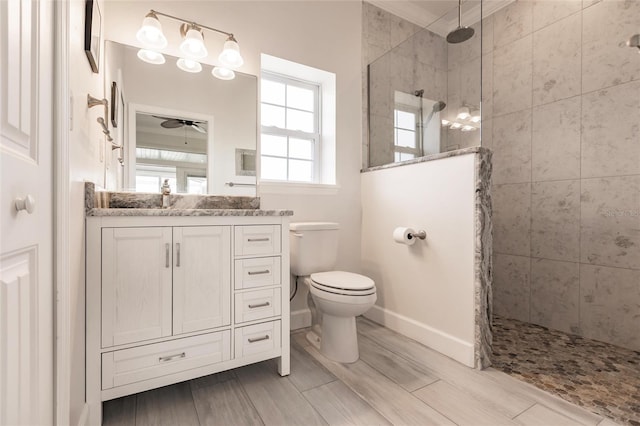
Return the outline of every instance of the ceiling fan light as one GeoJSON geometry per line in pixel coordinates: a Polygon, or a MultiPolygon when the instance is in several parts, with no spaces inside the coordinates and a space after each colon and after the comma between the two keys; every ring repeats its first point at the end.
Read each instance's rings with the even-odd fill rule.
{"type": "Polygon", "coordinates": [[[239,67],[243,65],[244,61],[240,53],[239,45],[233,36],[234,35],[230,35],[224,44],[223,50],[220,54],[218,58],[221,63],[226,67],[231,68],[235,68],[239,67]]]}
{"type": "Polygon", "coordinates": [[[191,59],[184,58],[180,58],[177,62],[177,67],[186,72],[193,73],[197,73],[202,71],[202,65],[198,62],[191,59]]]}
{"type": "Polygon", "coordinates": [[[187,58],[194,59],[200,59],[205,58],[208,54],[207,50],[204,44],[202,32],[197,28],[192,26],[187,32],[184,39],[180,45],[180,50],[187,58]]]}
{"type": "Polygon", "coordinates": [[[231,80],[235,78],[235,73],[233,70],[223,67],[214,67],[212,70],[212,75],[217,78],[223,80],[231,80]]]}
{"type": "Polygon", "coordinates": [[[137,54],[138,58],[145,62],[152,64],[159,65],[166,63],[165,57],[161,53],[146,49],[140,49],[137,54]]]}
{"type": "Polygon", "coordinates": [[[149,12],[144,19],[141,27],[136,34],[136,38],[146,47],[152,49],[162,49],[166,47],[168,43],[166,38],[162,32],[162,28],[157,16],[154,12],[149,12]]]}

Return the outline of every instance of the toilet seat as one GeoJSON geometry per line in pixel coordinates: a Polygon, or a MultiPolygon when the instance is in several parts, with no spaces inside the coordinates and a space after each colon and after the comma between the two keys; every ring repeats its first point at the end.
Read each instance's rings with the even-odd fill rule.
{"type": "Polygon", "coordinates": [[[341,271],[331,271],[311,274],[311,284],[315,289],[339,295],[352,296],[368,296],[376,293],[375,282],[366,276],[353,273],[341,271]]]}

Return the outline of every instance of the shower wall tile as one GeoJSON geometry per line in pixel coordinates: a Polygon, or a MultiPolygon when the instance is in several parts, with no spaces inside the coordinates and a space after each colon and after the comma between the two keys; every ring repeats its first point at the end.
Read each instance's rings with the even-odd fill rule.
{"type": "Polygon", "coordinates": [[[493,118],[493,146],[494,150],[493,163],[493,182],[497,184],[527,182],[531,182],[531,120],[532,116],[531,109],[493,118]]]}
{"type": "Polygon", "coordinates": [[[493,54],[487,54],[482,57],[482,101],[481,105],[482,113],[482,120],[493,118],[493,54]]]}
{"type": "Polygon", "coordinates": [[[533,30],[536,31],[561,19],[580,11],[582,8],[582,0],[535,0],[533,3],[533,30]]]}
{"type": "Polygon", "coordinates": [[[640,269],[640,176],[627,176],[595,179],[583,179],[581,185],[581,262],[598,265],[640,269]]]}
{"type": "Polygon", "coordinates": [[[369,66],[369,106],[371,115],[391,117],[393,106],[393,94],[391,88],[391,61],[389,56],[387,55],[369,66]]]}
{"type": "Polygon", "coordinates": [[[484,55],[492,52],[494,47],[494,20],[493,15],[483,18],[482,25],[482,54],[484,55]]]}
{"type": "Polygon", "coordinates": [[[636,49],[618,46],[629,37],[637,32],[640,27],[640,1],[634,0],[626,0],[624,1],[603,1],[583,10],[583,28],[582,32],[583,44],[583,72],[582,91],[585,93],[630,81],[640,79],[640,63],[636,49]]]}
{"type": "Polygon", "coordinates": [[[538,107],[533,109],[532,130],[532,181],[542,181],[572,179],[580,179],[581,107],[581,98],[578,96],[538,107]]]}
{"type": "Polygon", "coordinates": [[[539,105],[574,96],[581,93],[581,84],[580,79],[575,77],[580,75],[581,69],[581,29],[582,19],[581,14],[573,14],[534,33],[533,38],[533,105],[539,105]]]}
{"type": "Polygon", "coordinates": [[[481,80],[480,76],[481,72],[481,58],[477,56],[477,58],[464,63],[460,73],[460,87],[461,85],[460,93],[463,104],[472,108],[480,108],[481,92],[481,80]]]}
{"type": "Polygon", "coordinates": [[[527,35],[531,34],[533,21],[532,7],[533,3],[529,0],[519,0],[498,11],[494,15],[494,23],[493,27],[494,37],[494,49],[513,42],[527,35]]]}
{"type": "Polygon", "coordinates": [[[579,258],[580,214],[580,182],[576,180],[566,181],[540,182],[532,184],[531,214],[532,218],[531,229],[531,254],[533,257],[578,262],[579,258]]]}
{"type": "Polygon", "coordinates": [[[532,107],[532,34],[499,48],[494,51],[493,68],[493,106],[494,116],[498,116],[532,107]]]}
{"type": "Polygon", "coordinates": [[[414,84],[414,61],[410,58],[397,54],[394,50],[386,56],[389,56],[391,65],[390,70],[391,70],[389,79],[391,82],[391,87],[392,91],[399,91],[407,93],[413,93],[415,85],[414,84]]]}
{"type": "MultiPolygon", "coordinates": [[[[614,176],[621,175],[640,174],[640,81],[624,84],[587,94],[583,96],[582,119],[582,177],[614,176]]],[[[637,52],[635,60],[640,63],[637,52]]]]}
{"type": "Polygon", "coordinates": [[[581,328],[584,336],[611,343],[640,352],[640,337],[638,321],[638,314],[640,310],[640,271],[634,270],[587,265],[581,265],[580,275],[581,295],[581,328]]]}
{"type": "Polygon", "coordinates": [[[372,167],[387,164],[394,161],[394,148],[393,125],[393,119],[388,116],[381,116],[371,115],[369,132],[370,134],[370,144],[372,149],[369,152],[369,165],[372,167]]]}
{"type": "Polygon", "coordinates": [[[447,70],[447,45],[446,40],[442,37],[427,30],[422,30],[414,35],[413,40],[415,54],[418,61],[429,64],[438,69],[447,70]]]}
{"type": "Polygon", "coordinates": [[[493,287],[494,301],[493,306],[495,314],[506,317],[528,322],[530,319],[530,277],[531,261],[529,257],[495,254],[494,257],[494,264],[493,287]]]}
{"type": "Polygon", "coordinates": [[[531,192],[531,183],[494,185],[492,190],[493,212],[493,242],[494,252],[499,253],[526,256],[530,256],[531,192]]]}
{"type": "Polygon", "coordinates": [[[493,119],[483,119],[481,125],[481,134],[482,146],[489,149],[493,150],[493,119]]]}
{"type": "Polygon", "coordinates": [[[543,259],[531,259],[531,322],[546,327],[570,333],[575,333],[579,331],[579,263],[566,262],[543,259]]]}
{"type": "Polygon", "coordinates": [[[398,45],[411,38],[415,34],[421,31],[421,27],[397,16],[389,13],[390,39],[390,44],[392,48],[398,45]]]}
{"type": "Polygon", "coordinates": [[[390,36],[390,14],[387,12],[377,7],[367,3],[364,3],[363,11],[365,15],[363,25],[363,36],[368,42],[370,44],[376,45],[388,51],[391,47],[390,36]]]}

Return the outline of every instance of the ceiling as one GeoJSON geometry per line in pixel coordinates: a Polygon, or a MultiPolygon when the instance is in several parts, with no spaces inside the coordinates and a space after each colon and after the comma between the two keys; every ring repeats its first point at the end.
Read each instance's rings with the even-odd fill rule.
{"type": "MultiPolygon", "coordinates": [[[[404,19],[429,30],[443,37],[458,26],[458,0],[366,0],[367,2],[404,19]]],[[[462,0],[462,26],[470,26],[480,21],[482,16],[487,17],[515,0],[462,0]]]]}

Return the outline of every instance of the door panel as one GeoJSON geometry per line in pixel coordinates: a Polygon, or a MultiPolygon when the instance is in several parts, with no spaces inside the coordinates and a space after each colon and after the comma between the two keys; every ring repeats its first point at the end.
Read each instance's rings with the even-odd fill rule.
{"type": "Polygon", "coordinates": [[[52,112],[53,26],[52,1],[1,0],[0,5],[0,289],[0,424],[53,424],[53,323],[52,216],[52,112]],[[30,201],[22,205],[25,209],[16,209],[16,200],[28,197],[30,201]]]}
{"type": "Polygon", "coordinates": [[[186,333],[230,324],[231,252],[230,226],[205,226],[203,227],[190,227],[174,228],[174,318],[173,322],[174,334],[186,333]]]}
{"type": "Polygon", "coordinates": [[[151,227],[149,228],[105,228],[102,232],[102,347],[142,341],[171,335],[171,240],[171,227],[151,227]]]}

